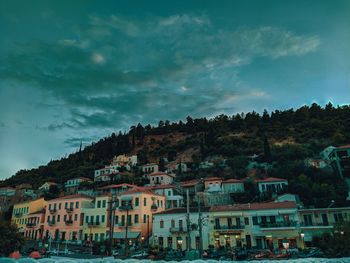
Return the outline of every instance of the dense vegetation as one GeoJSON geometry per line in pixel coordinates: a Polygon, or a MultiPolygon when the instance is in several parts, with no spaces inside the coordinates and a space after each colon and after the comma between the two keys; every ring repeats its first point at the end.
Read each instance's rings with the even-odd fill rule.
{"type": "Polygon", "coordinates": [[[211,119],[204,118],[194,119],[188,116],[185,122],[181,121],[172,123],[168,121],[160,121],[157,126],[148,125],[144,127],[140,124],[131,127],[128,133],[113,134],[76,152],[64,158],[50,162],[46,165],[33,170],[22,170],[2,183],[6,185],[15,185],[21,183],[29,183],[36,187],[46,181],[53,181],[61,183],[70,178],[81,176],[92,178],[94,169],[99,168],[110,162],[114,155],[126,153],[138,154],[139,162],[144,163],[150,161],[159,163],[163,167],[162,158],[166,157],[169,161],[176,160],[191,162],[195,172],[185,174],[181,173],[178,178],[182,180],[205,176],[209,174],[226,178],[241,178],[246,176],[245,168],[248,163],[247,156],[254,154],[262,154],[259,161],[273,164],[271,169],[257,171],[257,177],[266,175],[287,178],[290,183],[290,192],[300,194],[303,201],[307,204],[327,205],[331,200],[342,202],[345,198],[347,191],[346,185],[330,171],[323,171],[306,168],[303,160],[308,157],[316,157],[321,150],[330,145],[338,146],[350,142],[350,105],[334,107],[330,102],[324,108],[315,103],[310,106],[304,106],[296,110],[291,109],[269,113],[265,110],[262,115],[253,111],[245,114],[238,114],[231,116],[221,115],[211,119]],[[223,167],[218,164],[214,168],[203,171],[196,171],[199,162],[209,159],[226,160],[227,167],[223,167]]]}

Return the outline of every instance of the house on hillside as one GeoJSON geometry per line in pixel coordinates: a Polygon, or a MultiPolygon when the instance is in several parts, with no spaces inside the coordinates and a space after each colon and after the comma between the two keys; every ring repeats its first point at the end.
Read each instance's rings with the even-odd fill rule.
{"type": "Polygon", "coordinates": [[[159,171],[159,169],[158,164],[152,163],[147,163],[149,164],[145,164],[141,166],[141,169],[144,174],[146,174],[155,173],[159,171]]]}
{"type": "Polygon", "coordinates": [[[149,175],[150,184],[151,186],[160,185],[169,185],[173,183],[174,179],[174,175],[165,173],[166,172],[154,172],[150,174],[149,175]]]}
{"type": "Polygon", "coordinates": [[[286,179],[270,177],[268,177],[264,179],[256,179],[255,182],[257,183],[258,189],[260,193],[275,193],[277,194],[283,191],[288,186],[288,182],[286,179]]]}
{"type": "Polygon", "coordinates": [[[45,183],[41,185],[38,189],[39,191],[45,193],[43,192],[47,192],[49,191],[51,186],[56,185],[57,185],[56,183],[52,182],[45,182],[45,183]]]}
{"type": "Polygon", "coordinates": [[[67,193],[71,193],[72,194],[77,193],[77,192],[79,188],[80,184],[85,183],[92,183],[92,180],[88,178],[84,177],[76,177],[78,178],[73,178],[66,181],[65,184],[65,189],[67,193]]]}

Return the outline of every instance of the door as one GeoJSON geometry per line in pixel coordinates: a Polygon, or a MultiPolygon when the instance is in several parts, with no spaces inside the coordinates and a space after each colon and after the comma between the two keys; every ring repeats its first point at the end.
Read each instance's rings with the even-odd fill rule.
{"type": "Polygon", "coordinates": [[[322,220],[323,226],[328,226],[329,225],[328,218],[327,214],[322,214],[322,220]]]}

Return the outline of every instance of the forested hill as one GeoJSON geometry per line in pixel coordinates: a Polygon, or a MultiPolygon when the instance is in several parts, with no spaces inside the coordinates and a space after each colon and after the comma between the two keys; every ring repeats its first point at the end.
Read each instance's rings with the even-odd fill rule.
{"type": "MultiPolygon", "coordinates": [[[[81,176],[92,178],[94,169],[99,168],[109,163],[114,155],[131,153],[138,154],[140,163],[153,162],[159,162],[161,157],[166,157],[170,160],[180,160],[184,162],[191,162],[195,164],[210,157],[224,158],[229,160],[232,167],[232,177],[239,177],[243,175],[234,168],[236,162],[248,155],[264,152],[264,142],[269,144],[271,151],[271,159],[287,166],[289,162],[296,161],[315,156],[325,147],[331,145],[337,146],[350,143],[350,106],[333,107],[329,102],[324,108],[314,103],[310,106],[304,106],[296,110],[291,109],[282,111],[277,110],[271,113],[265,112],[261,115],[255,112],[231,116],[221,115],[211,119],[201,118],[196,120],[189,117],[183,122],[171,123],[167,121],[160,121],[157,127],[149,125],[143,126],[139,124],[130,128],[127,134],[117,133],[102,139],[67,157],[50,162],[46,165],[30,170],[21,170],[10,178],[3,181],[2,185],[16,185],[22,183],[29,183],[36,187],[47,181],[63,182],[70,178],[81,176]]],[[[296,176],[300,174],[280,174],[279,177],[290,177],[296,176]]],[[[286,173],[292,173],[292,171],[286,169],[286,173]]]]}

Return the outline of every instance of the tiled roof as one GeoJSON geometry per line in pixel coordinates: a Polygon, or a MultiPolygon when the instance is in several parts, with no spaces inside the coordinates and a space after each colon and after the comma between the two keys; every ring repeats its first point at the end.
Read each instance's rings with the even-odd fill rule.
{"type": "Polygon", "coordinates": [[[345,145],[337,147],[337,149],[343,149],[350,148],[350,144],[346,145],[345,145]]]}
{"type": "Polygon", "coordinates": [[[148,175],[150,176],[171,176],[167,174],[168,173],[162,172],[152,172],[152,173],[148,175]]]}
{"type": "Polygon", "coordinates": [[[54,199],[48,201],[48,202],[55,201],[62,199],[76,199],[81,198],[90,199],[92,200],[93,198],[87,195],[79,194],[75,194],[73,195],[68,195],[64,196],[54,199]]]}
{"type": "Polygon", "coordinates": [[[144,193],[154,195],[161,196],[163,195],[158,195],[153,192],[149,189],[147,189],[144,187],[136,187],[134,188],[121,193],[120,195],[127,195],[135,193],[144,193]]]}
{"type": "Polygon", "coordinates": [[[210,212],[229,211],[253,210],[260,210],[281,209],[288,209],[297,208],[296,203],[292,201],[285,201],[283,202],[278,202],[258,203],[238,204],[230,205],[218,206],[214,206],[210,208],[210,212]]]}
{"type": "MultiPolygon", "coordinates": [[[[187,212],[187,209],[185,208],[171,208],[173,209],[169,209],[153,214],[155,215],[168,214],[185,213],[187,212]]],[[[190,212],[193,213],[198,213],[198,207],[190,207],[190,212]]],[[[201,207],[201,212],[208,212],[210,211],[210,207],[201,207]]]]}
{"type": "Polygon", "coordinates": [[[221,180],[222,182],[222,179],[218,177],[207,177],[209,178],[205,178],[204,181],[212,181],[221,180]]]}
{"type": "Polygon", "coordinates": [[[175,188],[175,185],[158,185],[154,186],[145,186],[144,189],[156,190],[159,189],[166,189],[175,188]]]}
{"type": "Polygon", "coordinates": [[[283,181],[287,181],[286,179],[271,177],[266,177],[268,178],[260,179],[255,179],[255,181],[259,183],[260,182],[274,182],[283,181]]]}
{"type": "Polygon", "coordinates": [[[194,180],[184,181],[180,183],[182,187],[187,187],[196,185],[199,181],[198,179],[192,179],[194,180]]]}
{"type": "Polygon", "coordinates": [[[130,188],[136,187],[136,185],[126,184],[128,183],[124,183],[122,184],[118,184],[108,185],[98,188],[101,189],[109,189],[116,188],[125,187],[123,186],[132,187],[130,188]]]}
{"type": "Polygon", "coordinates": [[[244,180],[241,180],[232,178],[230,179],[229,179],[222,181],[223,185],[225,183],[244,183],[244,180]]]}

